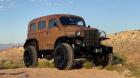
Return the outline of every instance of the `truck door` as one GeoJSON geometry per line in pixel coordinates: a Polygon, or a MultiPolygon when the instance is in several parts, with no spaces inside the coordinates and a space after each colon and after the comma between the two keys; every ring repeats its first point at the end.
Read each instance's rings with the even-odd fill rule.
{"type": "Polygon", "coordinates": [[[47,31],[48,35],[47,40],[47,47],[48,45],[49,49],[53,49],[54,47],[55,41],[58,37],[60,35],[59,30],[59,23],[57,19],[58,18],[49,18],[48,21],[48,33],[47,31]]]}
{"type": "Polygon", "coordinates": [[[39,20],[38,23],[37,38],[39,46],[39,49],[43,50],[44,48],[45,50],[45,45],[47,41],[44,39],[47,37],[46,30],[47,32],[46,25],[46,20],[39,20]]]}

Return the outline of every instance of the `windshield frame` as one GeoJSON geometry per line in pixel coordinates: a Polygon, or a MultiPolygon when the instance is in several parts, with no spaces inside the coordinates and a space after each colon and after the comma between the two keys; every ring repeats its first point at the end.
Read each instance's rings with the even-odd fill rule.
{"type": "Polygon", "coordinates": [[[68,24],[66,25],[62,23],[61,18],[63,17],[72,18],[76,18],[81,19],[81,20],[83,24],[84,25],[78,25],[76,26],[81,26],[86,27],[86,24],[83,18],[82,17],[74,16],[62,16],[60,17],[59,18],[60,24],[65,26],[74,25],[72,24],[68,24]]]}

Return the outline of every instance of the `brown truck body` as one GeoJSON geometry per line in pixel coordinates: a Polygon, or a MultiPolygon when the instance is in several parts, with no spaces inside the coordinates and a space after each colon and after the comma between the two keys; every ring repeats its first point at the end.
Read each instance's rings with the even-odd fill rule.
{"type": "Polygon", "coordinates": [[[29,24],[27,40],[32,39],[36,39],[38,43],[39,49],[40,50],[54,49],[55,44],[57,39],[61,37],[71,36],[75,36],[75,33],[79,31],[90,30],[95,28],[88,28],[84,26],[76,26],[72,25],[66,26],[61,24],[59,20],[61,16],[62,17],[64,16],[68,17],[70,16],[79,18],[84,19],[78,16],[66,14],[56,14],[54,15],[45,16],[32,20],[29,24]],[[56,19],[58,22],[58,26],[55,26],[49,29],[48,27],[49,23],[49,19],[50,20],[52,19],[56,19]],[[38,24],[40,21],[45,21],[46,23],[45,28],[41,29],[39,29],[38,24]],[[36,24],[36,29],[34,30],[31,29],[31,26],[34,24],[36,24]]]}
{"type": "Polygon", "coordinates": [[[105,65],[108,65],[111,61],[113,48],[109,46],[103,45],[101,43],[102,40],[108,39],[106,36],[105,32],[102,32],[95,28],[90,28],[90,26],[86,27],[86,26],[85,22],[83,18],[79,16],[67,14],[53,14],[55,15],[42,16],[44,17],[37,18],[31,21],[28,26],[28,30],[27,39],[24,45],[25,52],[24,53],[24,62],[27,67],[32,66],[36,66],[37,64],[37,58],[45,58],[50,59],[54,58],[54,62],[56,67],[59,69],[69,69],[73,66],[74,62],[74,59],[79,58],[95,58],[93,59],[96,65],[99,62],[105,62],[104,66],[105,65]]]}

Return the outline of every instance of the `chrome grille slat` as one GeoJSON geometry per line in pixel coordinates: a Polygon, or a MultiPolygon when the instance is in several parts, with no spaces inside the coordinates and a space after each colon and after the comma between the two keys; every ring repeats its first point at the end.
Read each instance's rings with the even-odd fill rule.
{"type": "Polygon", "coordinates": [[[99,44],[99,38],[98,34],[99,36],[98,30],[85,30],[84,35],[84,41],[86,46],[98,46],[99,44]]]}

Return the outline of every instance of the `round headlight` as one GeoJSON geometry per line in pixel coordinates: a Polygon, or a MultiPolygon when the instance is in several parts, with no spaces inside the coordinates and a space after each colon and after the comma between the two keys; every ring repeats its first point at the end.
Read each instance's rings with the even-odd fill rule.
{"type": "Polygon", "coordinates": [[[81,35],[80,31],[78,32],[76,32],[76,36],[80,36],[81,35]]]}
{"type": "Polygon", "coordinates": [[[106,38],[106,33],[104,31],[100,31],[100,38],[106,38]]]}

